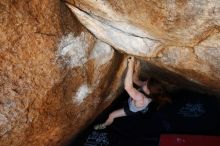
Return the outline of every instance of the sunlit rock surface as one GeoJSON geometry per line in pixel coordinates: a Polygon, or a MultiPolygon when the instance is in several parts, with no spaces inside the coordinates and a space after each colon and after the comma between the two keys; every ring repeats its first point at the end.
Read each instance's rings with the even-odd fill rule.
{"type": "Polygon", "coordinates": [[[154,0],[110,0],[106,1],[100,0],[77,0],[73,1],[69,0],[67,4],[75,15],[84,26],[88,29],[98,38],[116,48],[117,50],[141,57],[160,67],[176,73],[185,77],[185,78],[216,91],[220,90],[220,86],[218,83],[220,79],[220,67],[219,63],[220,49],[220,1],[212,0],[176,0],[178,1],[164,0],[160,1],[154,0]]]}
{"type": "Polygon", "coordinates": [[[126,63],[125,54],[133,55],[146,61],[142,68],[149,74],[157,76],[172,83],[179,85],[192,86],[186,79],[215,91],[220,91],[220,64],[220,0],[178,0],[174,1],[168,0],[75,0],[69,0],[65,3],[58,0],[26,0],[18,1],[0,0],[0,7],[0,131],[0,146],[57,146],[64,145],[81,130],[87,126],[102,110],[114,100],[121,88],[126,63]]]}
{"type": "Polygon", "coordinates": [[[118,89],[121,84],[120,79],[122,73],[125,68],[123,61],[123,56],[114,51],[112,47],[102,41],[98,40],[81,25],[64,3],[57,0],[50,0],[38,1],[32,0],[12,1],[4,0],[0,2],[0,103],[0,146],[48,146],[63,145],[95,118],[95,116],[113,100],[117,94],[118,89]]]}

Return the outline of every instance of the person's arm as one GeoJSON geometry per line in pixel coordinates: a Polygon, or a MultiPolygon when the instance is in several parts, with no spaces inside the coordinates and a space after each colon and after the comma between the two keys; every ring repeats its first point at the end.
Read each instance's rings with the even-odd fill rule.
{"type": "Polygon", "coordinates": [[[124,83],[125,89],[133,100],[142,100],[144,97],[144,95],[136,89],[133,86],[133,75],[134,61],[134,57],[129,57],[128,59],[128,63],[127,74],[126,74],[124,83]]]}
{"type": "Polygon", "coordinates": [[[140,87],[146,84],[146,81],[141,81],[139,78],[140,63],[140,61],[138,60],[135,65],[133,77],[133,81],[136,85],[140,87]]]}

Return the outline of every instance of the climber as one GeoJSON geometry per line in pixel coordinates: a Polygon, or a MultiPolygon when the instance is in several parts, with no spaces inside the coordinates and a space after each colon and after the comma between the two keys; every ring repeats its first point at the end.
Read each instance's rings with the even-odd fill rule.
{"type": "Polygon", "coordinates": [[[136,61],[136,64],[134,57],[128,57],[127,64],[127,72],[125,77],[124,86],[125,89],[129,95],[130,96],[124,107],[120,109],[116,110],[111,113],[110,113],[108,118],[104,123],[93,126],[95,130],[105,129],[105,128],[113,123],[114,119],[119,117],[128,116],[138,113],[145,113],[148,111],[149,105],[150,104],[154,101],[158,104],[157,109],[158,109],[165,104],[171,101],[170,100],[167,95],[166,97],[164,88],[162,84],[157,80],[153,78],[147,79],[149,80],[143,81],[139,80],[138,75],[140,67],[140,61],[136,61]],[[133,85],[134,82],[139,88],[140,89],[136,89],[133,85]]]}

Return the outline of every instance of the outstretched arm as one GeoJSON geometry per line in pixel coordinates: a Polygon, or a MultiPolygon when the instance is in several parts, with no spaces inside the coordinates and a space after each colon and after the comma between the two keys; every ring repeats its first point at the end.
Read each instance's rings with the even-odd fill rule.
{"type": "Polygon", "coordinates": [[[133,81],[136,85],[140,87],[146,84],[146,81],[141,81],[139,78],[140,66],[140,62],[141,61],[137,60],[134,68],[133,81]]]}
{"type": "Polygon", "coordinates": [[[134,57],[129,57],[128,60],[128,65],[127,72],[124,83],[125,89],[127,91],[131,98],[133,98],[135,100],[142,100],[144,97],[144,95],[136,89],[133,86],[133,75],[134,61],[134,57]]]}
{"type": "Polygon", "coordinates": [[[127,73],[125,77],[125,82],[124,83],[125,89],[128,89],[133,88],[133,75],[134,61],[134,57],[129,57],[127,61],[127,73]]]}

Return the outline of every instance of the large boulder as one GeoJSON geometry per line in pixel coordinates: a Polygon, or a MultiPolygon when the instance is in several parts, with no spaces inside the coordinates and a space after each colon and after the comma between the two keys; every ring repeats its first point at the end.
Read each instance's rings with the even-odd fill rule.
{"type": "Polygon", "coordinates": [[[12,1],[4,0],[0,2],[0,65],[0,146],[49,146],[62,145],[92,121],[99,112],[108,105],[109,105],[116,95],[121,84],[120,78],[126,66],[122,63],[124,57],[113,50],[111,46],[97,39],[81,25],[64,3],[57,0],[45,0],[41,1],[35,0],[12,1]]]}
{"type": "Polygon", "coordinates": [[[198,89],[197,84],[213,91],[218,91],[220,87],[218,83],[220,79],[220,57],[220,37],[220,4],[218,0],[209,1],[201,0],[175,1],[165,0],[161,1],[151,0],[67,0],[66,4],[58,0],[24,0],[20,1],[12,0],[0,0],[0,7],[0,123],[0,146],[7,146],[53,146],[64,145],[81,130],[91,123],[98,114],[115,99],[122,87],[123,75],[126,65],[126,54],[133,55],[140,59],[144,60],[142,73],[156,76],[171,83],[187,86],[193,86],[198,89]]]}
{"type": "Polygon", "coordinates": [[[179,0],[175,1],[165,0],[161,1],[153,0],[109,0],[105,1],[101,0],[74,0],[74,4],[71,0],[68,0],[67,4],[75,15],[85,27],[91,31],[96,37],[112,46],[119,51],[138,56],[155,65],[161,68],[166,69],[184,77],[189,80],[213,90],[218,91],[220,87],[218,83],[220,79],[220,32],[220,1],[216,0],[209,1],[203,0],[198,1],[194,0],[179,0]]]}

